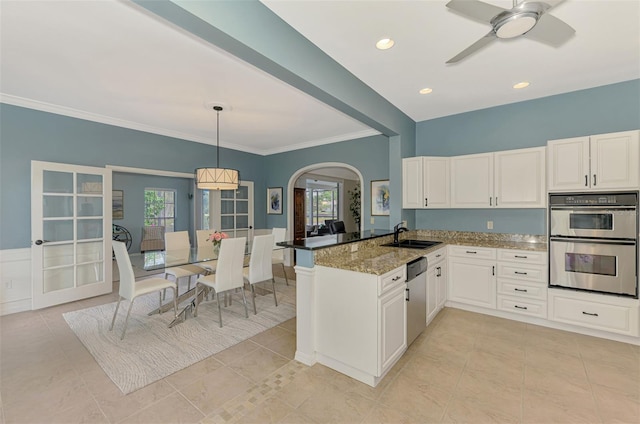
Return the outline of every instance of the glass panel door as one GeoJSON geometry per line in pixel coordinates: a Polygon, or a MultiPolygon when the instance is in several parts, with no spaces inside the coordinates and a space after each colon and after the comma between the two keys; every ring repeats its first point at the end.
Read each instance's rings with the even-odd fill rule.
{"type": "Polygon", "coordinates": [[[111,238],[104,235],[111,233],[105,229],[111,228],[111,171],[106,169],[36,161],[32,161],[32,237],[33,309],[45,307],[106,293],[112,291],[111,266],[105,266],[105,258],[111,259],[111,238]]]}
{"type": "Polygon", "coordinates": [[[242,181],[237,190],[226,190],[214,191],[202,190],[202,210],[201,214],[202,224],[202,229],[218,230],[226,233],[231,237],[244,237],[251,238],[253,226],[253,183],[249,181],[242,181]]]}

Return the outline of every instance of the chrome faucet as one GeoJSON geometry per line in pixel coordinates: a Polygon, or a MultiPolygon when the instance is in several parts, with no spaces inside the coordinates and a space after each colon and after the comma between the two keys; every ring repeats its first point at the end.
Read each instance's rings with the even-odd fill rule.
{"type": "Polygon", "coordinates": [[[399,241],[399,234],[402,232],[408,231],[408,228],[402,226],[403,223],[401,222],[394,226],[394,236],[393,241],[394,243],[398,243],[399,241]]]}

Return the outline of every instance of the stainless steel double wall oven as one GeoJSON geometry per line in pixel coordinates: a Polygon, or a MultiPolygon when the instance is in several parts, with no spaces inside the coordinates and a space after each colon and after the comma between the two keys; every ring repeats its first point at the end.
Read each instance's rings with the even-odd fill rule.
{"type": "Polygon", "coordinates": [[[553,194],[549,195],[549,286],[590,291],[638,298],[638,192],[632,192],[553,194]]]}

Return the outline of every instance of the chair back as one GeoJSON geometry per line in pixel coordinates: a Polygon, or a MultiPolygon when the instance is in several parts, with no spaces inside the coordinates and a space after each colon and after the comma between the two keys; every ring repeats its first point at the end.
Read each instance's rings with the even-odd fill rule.
{"type": "Polygon", "coordinates": [[[286,233],[287,229],[285,228],[272,228],[272,235],[274,236],[273,247],[272,259],[275,260],[284,260],[284,250],[281,246],[276,246],[276,243],[285,241],[286,237],[286,233]]]}
{"type": "Polygon", "coordinates": [[[142,228],[141,251],[164,250],[165,248],[165,226],[143,226],[142,228]]]}
{"type": "Polygon", "coordinates": [[[135,278],[134,273],[126,247],[125,242],[116,241],[112,241],[112,245],[116,258],[120,278],[119,285],[119,295],[129,300],[133,299],[135,288],[135,278]]]}
{"type": "Polygon", "coordinates": [[[272,255],[274,243],[274,237],[273,233],[268,235],[255,236],[253,240],[249,266],[249,282],[252,284],[272,279],[273,278],[272,263],[272,255]]]}
{"type": "Polygon", "coordinates": [[[190,243],[188,231],[180,231],[176,232],[169,232],[165,233],[165,250],[171,250],[190,249],[190,243]]]}
{"type": "Polygon", "coordinates": [[[329,225],[330,233],[333,234],[346,233],[345,226],[343,221],[334,221],[329,225]]]}
{"type": "Polygon", "coordinates": [[[198,247],[203,246],[211,245],[212,241],[208,241],[209,236],[215,231],[213,230],[197,230],[196,233],[196,239],[197,245],[198,247]]]}
{"type": "Polygon", "coordinates": [[[243,287],[244,283],[243,271],[245,247],[246,243],[246,237],[240,237],[238,238],[228,238],[221,241],[220,250],[216,266],[216,272],[215,281],[217,286],[216,291],[220,292],[236,288],[243,287]]]}

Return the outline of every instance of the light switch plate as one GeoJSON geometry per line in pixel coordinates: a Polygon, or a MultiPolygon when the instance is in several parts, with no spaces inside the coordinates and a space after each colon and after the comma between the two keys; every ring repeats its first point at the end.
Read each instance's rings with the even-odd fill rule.
{"type": "Polygon", "coordinates": [[[373,225],[375,222],[375,218],[373,217],[370,218],[370,223],[373,225]]]}
{"type": "Polygon", "coordinates": [[[493,226],[493,221],[487,221],[487,229],[491,229],[495,228],[493,226]]]}

